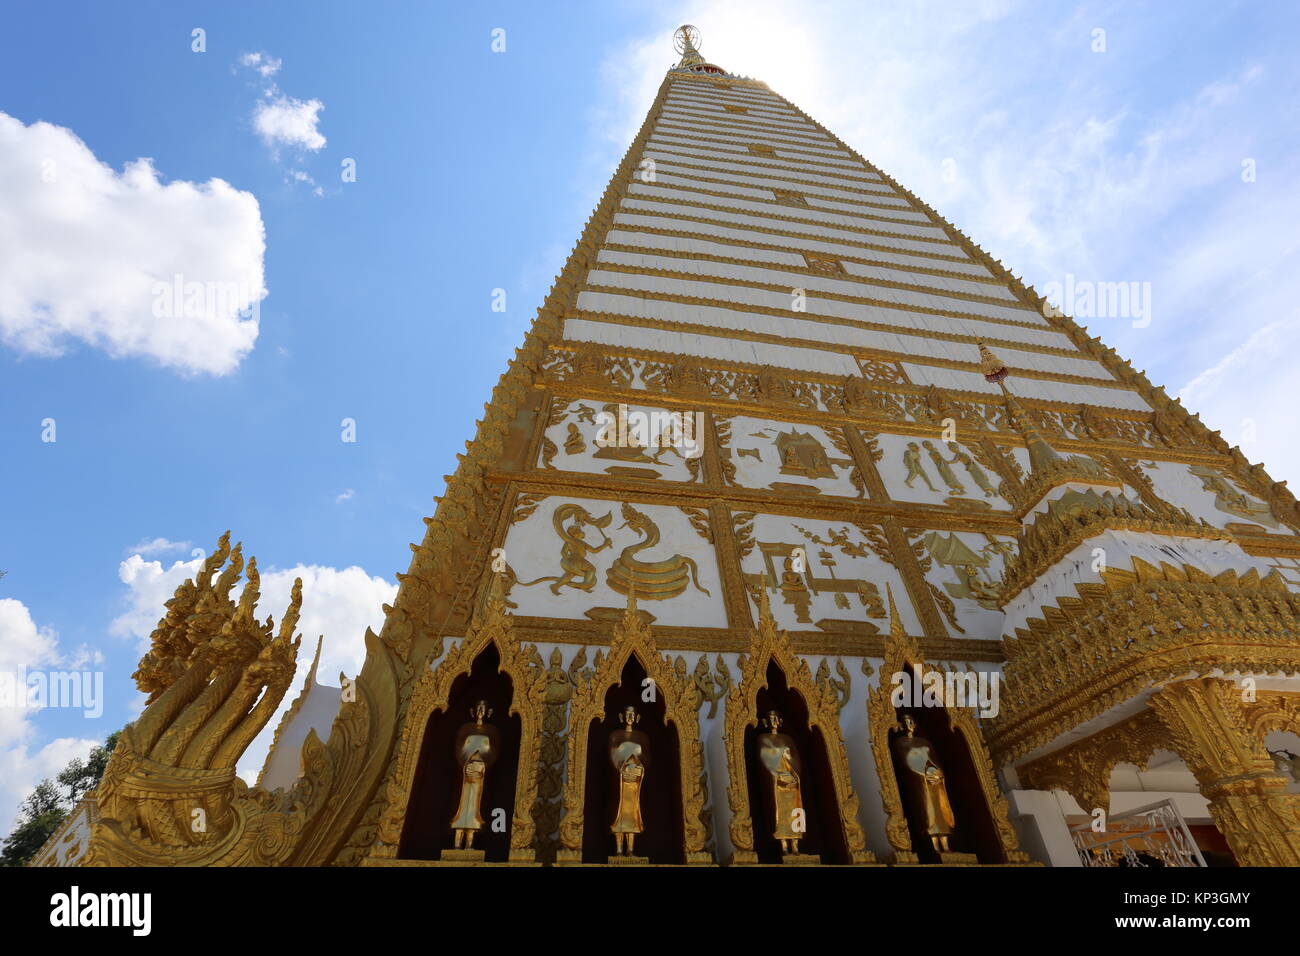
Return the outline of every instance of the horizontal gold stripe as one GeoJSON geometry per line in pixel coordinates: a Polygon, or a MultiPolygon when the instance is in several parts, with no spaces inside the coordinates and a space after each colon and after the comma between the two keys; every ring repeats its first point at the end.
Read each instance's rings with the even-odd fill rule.
{"type": "MultiPolygon", "coordinates": [[[[929,367],[980,373],[978,362],[966,362],[910,353],[900,353],[863,346],[843,345],[749,330],[737,331],[708,325],[612,314],[579,311],[573,318],[613,325],[633,326],[702,335],[714,338],[748,341],[851,356],[855,358],[893,363],[902,362],[929,367]]],[[[1106,380],[1064,373],[1042,371],[1008,365],[1017,378],[1109,388],[1119,391],[1133,391],[1129,387],[1112,379],[1106,380]]],[[[979,340],[968,336],[965,340],[972,344],[979,340]]],[[[600,291],[606,291],[605,287],[595,287],[600,291]]],[[[1075,353],[1071,357],[1086,358],[1075,353]]]]}
{"type": "MultiPolygon", "coordinates": [[[[775,210],[799,210],[804,208],[764,197],[745,196],[697,186],[672,183],[645,182],[639,171],[628,180],[632,184],[678,190],[695,195],[734,199],[763,204],[775,210]]],[[[875,221],[922,227],[937,228],[928,218],[921,220],[892,217],[870,212],[857,212],[810,205],[807,209],[834,215],[865,218],[875,221]]],[[[709,204],[708,208],[724,208],[736,213],[755,215],[770,215],[767,211],[758,211],[728,206],[709,204]]],[[[643,193],[628,192],[628,198],[654,198],[643,193]]],[[[886,207],[871,207],[893,211],[904,211],[902,207],[886,207]]],[[[749,186],[739,188],[762,189],[769,187],[749,186]]],[[[663,201],[676,202],[674,198],[663,197],[663,201]]],[[[832,225],[818,220],[817,225],[832,225]]]]}
{"type": "MultiPolygon", "coordinates": [[[[628,200],[656,203],[686,210],[700,209],[734,215],[796,223],[832,231],[832,235],[817,233],[798,233],[799,237],[816,241],[838,242],[842,241],[838,233],[842,233],[850,242],[854,236],[880,236],[956,250],[960,248],[947,238],[931,238],[893,232],[884,228],[873,228],[866,226],[843,226],[782,213],[746,210],[709,203],[667,198],[650,195],[628,193],[624,198],[624,203],[628,200]]],[[[770,227],[753,224],[714,220],[715,224],[732,228],[765,229],[770,227]]],[[[931,253],[927,251],[921,255],[943,255],[939,252],[931,253]]],[[[794,209],[783,205],[781,209],[794,209]]],[[[625,206],[621,203],[619,209],[623,210],[625,206]]],[[[630,211],[633,207],[625,207],[630,211]]]]}
{"type": "MultiPolygon", "coordinates": [[[[761,249],[801,255],[806,251],[781,244],[749,241],[734,237],[716,236],[702,233],[637,224],[615,223],[612,228],[621,231],[682,238],[732,245],[741,248],[761,249]]],[[[987,274],[968,274],[919,264],[899,263],[887,260],[836,253],[807,250],[808,254],[833,256],[843,262],[853,262],[877,267],[952,278],[995,285],[1005,287],[1000,281],[987,274]]],[[[927,261],[922,254],[911,254],[919,258],[918,262],[927,261]]],[[[900,255],[908,255],[906,251],[888,250],[900,255]]],[[[652,211],[646,215],[657,216],[661,215],[652,211]]],[[[1047,330],[1060,332],[1059,328],[1047,330]]],[[[868,253],[873,249],[864,248],[868,253]]],[[[702,221],[689,216],[694,221],[702,221]]]]}
{"type": "Polygon", "coordinates": [[[887,182],[871,179],[847,177],[833,169],[807,169],[800,165],[769,163],[758,163],[759,157],[750,152],[721,153],[715,156],[691,156],[675,151],[676,143],[653,144],[647,139],[642,151],[670,152],[674,155],[686,156],[685,161],[694,160],[696,164],[711,159],[719,163],[731,163],[743,166],[747,169],[775,169],[777,173],[762,173],[769,178],[780,179],[779,173],[804,173],[838,180],[834,183],[815,183],[828,189],[855,189],[883,196],[893,196],[898,199],[907,199],[887,182]],[[865,185],[885,187],[883,189],[867,190],[865,185]]]}
{"type": "MultiPolygon", "coordinates": [[[[808,295],[849,304],[874,306],[903,312],[952,317],[1048,332],[1059,331],[1043,325],[959,312],[955,309],[941,310],[927,306],[902,304],[882,299],[843,296],[813,290],[808,295]]],[[[724,300],[638,289],[623,291],[636,297],[653,298],[689,304],[712,305],[732,311],[747,311],[789,318],[793,314],[790,310],[724,300]]],[[[720,277],[689,274],[689,281],[700,281],[733,288],[745,288],[789,294],[791,287],[781,284],[763,284],[745,283],[720,277]]],[[[657,276],[678,279],[687,278],[686,274],[661,270],[641,269],[601,262],[597,267],[605,271],[657,276]]],[[[798,313],[798,317],[810,315],[818,319],[838,320],[842,317],[810,312],[798,313]]],[[[903,332],[898,326],[889,326],[889,331],[903,332]]],[[[600,287],[599,291],[620,291],[613,288],[600,287]]],[[[1091,358],[1081,352],[1077,352],[1080,357],[1091,358]]],[[[913,330],[918,334],[925,330],[913,330]]]]}

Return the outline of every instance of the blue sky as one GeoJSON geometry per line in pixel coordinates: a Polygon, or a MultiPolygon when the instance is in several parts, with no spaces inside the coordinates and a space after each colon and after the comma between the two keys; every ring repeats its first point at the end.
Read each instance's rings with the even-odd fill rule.
{"type": "Polygon", "coordinates": [[[1300,72],[1293,50],[1300,10],[1290,3],[805,3],[708,3],[44,4],[9,8],[0,37],[0,433],[6,465],[0,524],[0,670],[101,662],[108,698],[97,721],[66,710],[0,713],[0,825],[29,785],[134,716],[139,699],[128,679],[166,596],[227,527],[267,572],[262,613],[281,614],[293,574],[306,576],[304,646],[327,634],[322,677],[358,669],[364,625],[379,626],[380,611],[489,393],[672,62],[671,30],[682,21],[699,25],[705,54],[731,71],[763,79],[914,191],[1032,283],[1149,282],[1151,324],[1115,316],[1083,321],[1281,479],[1300,474],[1293,419],[1300,164],[1300,72]],[[188,276],[258,278],[265,286],[255,328],[233,315],[158,325],[139,277],[168,277],[182,265],[188,276]],[[340,440],[342,419],[356,420],[357,442],[340,440]],[[506,290],[506,312],[492,311],[493,289],[506,290]],[[55,419],[56,442],[41,441],[43,420],[55,419]],[[191,50],[193,29],[205,30],[206,52],[191,50]],[[340,178],[346,159],[356,160],[356,182],[340,178]],[[495,28],[504,29],[505,52],[492,51],[495,28]]]}

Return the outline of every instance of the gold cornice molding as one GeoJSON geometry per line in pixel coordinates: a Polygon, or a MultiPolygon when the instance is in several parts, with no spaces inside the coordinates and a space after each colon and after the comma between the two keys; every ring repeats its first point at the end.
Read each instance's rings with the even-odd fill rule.
{"type": "MultiPolygon", "coordinates": [[[[575,398],[620,397],[629,404],[646,404],[690,408],[709,408],[727,414],[754,414],[812,423],[833,422],[859,425],[876,431],[932,437],[939,428],[938,419],[925,409],[928,389],[908,384],[863,381],[862,385],[914,408],[915,420],[867,415],[864,405],[849,414],[834,409],[840,402],[828,400],[828,411],[795,404],[775,406],[711,394],[678,399],[668,392],[590,383],[576,377],[567,377],[548,369],[547,384],[575,398]]],[[[1231,464],[1221,453],[1184,446],[1144,445],[1124,442],[1053,437],[1057,448],[1100,454],[1113,451],[1136,458],[1226,467],[1231,464]]],[[[572,355],[587,350],[614,358],[632,358],[669,365],[682,360],[682,356],[570,340],[552,347],[552,354],[572,355]]],[[[962,433],[1011,447],[1024,447],[1023,437],[1009,426],[1003,431],[990,429],[957,414],[962,433]]],[[[1090,407],[1096,421],[1139,428],[1154,433],[1150,415],[1127,409],[1090,407]]],[[[1005,405],[984,394],[948,389],[944,394],[995,416],[1003,416],[1005,405]]],[[[1022,404],[1038,413],[1077,416],[1080,406],[1041,399],[1022,399],[1022,404]]],[[[843,385],[844,379],[812,372],[797,372],[801,381],[814,388],[833,389],[843,385]]],[[[762,371],[757,365],[706,358],[708,369],[751,374],[762,371]]]]}
{"type": "Polygon", "coordinates": [[[1001,712],[993,723],[991,745],[1004,763],[1056,740],[1060,735],[1161,682],[1192,673],[1300,674],[1300,594],[1289,591],[1276,570],[1264,579],[1253,569],[1242,575],[1230,570],[1212,577],[1192,566],[1152,565],[1134,558],[1133,570],[1105,569],[1101,582],[1076,585],[1077,598],[1063,597],[1003,643],[1007,661],[1001,712]]]}
{"type": "MultiPolygon", "coordinates": [[[[551,352],[575,352],[590,348],[598,349],[609,355],[639,359],[671,365],[686,359],[716,368],[742,372],[760,372],[773,367],[786,377],[799,377],[807,381],[835,385],[842,384],[845,377],[799,369],[766,366],[753,363],[658,351],[653,349],[628,346],[615,346],[575,339],[566,339],[563,343],[552,346],[551,352]]],[[[955,388],[944,388],[940,390],[945,397],[999,409],[1003,408],[1002,403],[986,393],[968,391],[955,388]]],[[[928,387],[912,384],[875,382],[862,378],[861,384],[877,390],[912,396],[924,395],[928,387]]],[[[1080,407],[1076,404],[1034,398],[1031,406],[1038,409],[1074,412],[1080,407]]],[[[1141,415],[1140,411],[1109,406],[1096,406],[1102,417],[1123,417],[1141,415]]],[[[637,292],[642,296],[651,297],[655,294],[637,292]]],[[[1088,379],[1087,384],[1102,384],[1088,379]]],[[[575,312],[573,318],[582,317],[575,312]]]]}
{"type": "MultiPolygon", "coordinates": [[[[569,318],[603,323],[682,332],[710,337],[749,341],[851,356],[855,358],[890,363],[906,362],[927,367],[972,372],[978,372],[978,363],[890,351],[873,347],[831,343],[820,340],[747,330],[724,329],[711,325],[609,313],[590,312],[580,310],[569,318]]],[[[1049,372],[1013,366],[1014,375],[1022,379],[1085,385],[1122,391],[1133,391],[1129,386],[1110,380],[1075,375],[1068,373],[1049,372]]],[[[668,293],[645,293],[616,286],[594,286],[587,284],[583,291],[606,292],[612,290],[636,293],[638,298],[668,298],[668,293]]],[[[818,315],[811,320],[824,324],[841,324],[852,327],[850,323],[824,322],[825,317],[818,315]]],[[[966,341],[993,341],[973,336],[965,336],[966,341]]],[[[606,263],[599,267],[608,271],[632,271],[610,269],[606,263]]],[[[726,307],[733,311],[738,303],[729,303],[726,307]]],[[[779,287],[767,287],[766,291],[780,291],[779,287]]],[[[638,274],[654,275],[659,273],[646,271],[638,274]]],[[[907,335],[904,331],[893,329],[896,334],[907,335]]],[[[798,319],[806,313],[792,315],[798,319]]],[[[783,315],[778,309],[772,314],[783,315]]],[[[954,335],[949,341],[959,341],[954,335]]],[[[699,300],[721,302],[726,300],[699,300]]],[[[787,311],[783,316],[792,317],[787,311]]]]}
{"type": "Polygon", "coordinates": [[[1168,507],[1156,511],[1122,496],[1100,496],[1093,494],[1096,500],[1084,501],[1084,508],[1060,514],[1050,510],[1039,513],[1018,537],[1016,554],[1007,562],[1002,581],[1000,602],[1003,607],[1083,542],[1106,532],[1123,531],[1177,538],[1226,541],[1236,540],[1229,532],[1213,527],[1202,519],[1198,521],[1185,511],[1168,507]]]}
{"type": "MultiPolygon", "coordinates": [[[[514,631],[518,639],[541,645],[550,644],[585,646],[606,646],[609,641],[609,624],[586,619],[515,616],[514,631]]],[[[681,652],[734,653],[746,651],[751,628],[703,628],[656,624],[654,626],[658,644],[663,651],[681,652]]],[[[867,634],[865,628],[855,632],[789,631],[789,637],[796,653],[807,656],[840,656],[848,658],[880,658],[884,652],[884,637],[878,634],[867,634]]],[[[1004,663],[1002,646],[999,640],[922,636],[912,638],[924,647],[928,659],[958,662],[1004,663]]]]}

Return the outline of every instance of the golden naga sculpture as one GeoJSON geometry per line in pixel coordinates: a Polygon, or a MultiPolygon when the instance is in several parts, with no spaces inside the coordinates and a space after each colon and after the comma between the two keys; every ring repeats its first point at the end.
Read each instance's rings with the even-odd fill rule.
{"type": "Polygon", "coordinates": [[[455,849],[472,849],[474,837],[483,826],[482,801],[487,772],[496,761],[500,748],[497,729],[484,721],[493,714],[485,701],[479,700],[471,710],[472,722],[462,725],[457,731],[455,753],[462,777],[459,804],[451,823],[454,834],[455,849]]]}
{"type": "Polygon", "coordinates": [[[801,765],[796,744],[790,736],[780,732],[782,721],[780,713],[774,710],[769,712],[763,722],[769,732],[758,735],[757,744],[760,762],[767,774],[774,807],[774,838],[780,841],[782,852],[798,854],[800,841],[806,829],[800,779],[801,765]]]}
{"type": "Polygon", "coordinates": [[[907,772],[903,782],[905,801],[909,815],[917,819],[936,852],[945,853],[950,850],[950,840],[955,830],[955,817],[949,800],[944,773],[936,759],[930,741],[916,734],[916,722],[910,714],[904,714],[901,721],[903,733],[893,739],[892,745],[900,764],[907,772]]]}
{"type": "Polygon", "coordinates": [[[184,582],[170,601],[134,676],[140,690],[150,695],[142,715],[124,730],[96,794],[101,821],[86,863],[135,862],[107,852],[107,844],[129,847],[151,863],[161,854],[174,864],[205,862],[211,848],[223,846],[241,831],[245,808],[235,803],[245,787],[235,774],[235,762],[274,713],[294,675],[300,638],[293,636],[301,604],[301,580],[295,581],[291,602],[276,634],[270,617],[263,624],[253,616],[260,585],[255,559],[248,562],[245,588],[236,604],[229,595],[244,566],[240,545],[230,548],[228,532],[193,580],[184,582]],[[229,564],[214,583],[213,576],[229,558],[229,564]]]}
{"type": "Polygon", "coordinates": [[[639,561],[639,553],[655,548],[660,542],[660,530],[653,520],[627,503],[622,504],[624,523],[621,527],[629,528],[643,535],[643,540],[625,548],[607,572],[607,584],[618,593],[628,595],[634,590],[639,597],[649,600],[667,600],[682,594],[690,584],[708,596],[710,592],[699,584],[697,563],[690,557],[676,554],[662,561],[639,561]]]}
{"type": "Polygon", "coordinates": [[[246,585],[237,603],[230,594],[245,565],[240,546],[230,547],[228,532],[195,576],[178,587],[134,676],[150,697],[141,716],[123,732],[96,793],[98,811],[82,866],[311,866],[358,863],[375,840],[373,800],[389,758],[398,708],[409,693],[396,683],[401,659],[384,640],[366,631],[367,660],[360,675],[350,681],[326,743],[310,730],[301,750],[301,775],[290,789],[273,791],[245,785],[234,770],[239,758],[276,709],[293,677],[298,640],[294,635],[302,593],[298,583],[278,632],[254,617],[259,582],[255,564],[250,560],[246,585]]]}
{"type": "Polygon", "coordinates": [[[628,705],[620,716],[622,726],[610,733],[609,744],[610,758],[617,775],[617,808],[611,829],[616,841],[616,852],[620,855],[633,855],[635,837],[644,831],[641,807],[641,791],[649,761],[649,739],[643,732],[633,729],[640,719],[635,707],[628,705]]]}

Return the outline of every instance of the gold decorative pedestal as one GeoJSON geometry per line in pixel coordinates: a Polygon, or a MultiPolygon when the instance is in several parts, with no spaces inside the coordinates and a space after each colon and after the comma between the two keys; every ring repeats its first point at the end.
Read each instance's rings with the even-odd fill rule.
{"type": "Polygon", "coordinates": [[[617,866],[643,866],[650,865],[648,857],[628,855],[614,855],[607,858],[608,865],[617,866]]]}
{"type": "Polygon", "coordinates": [[[948,851],[939,853],[941,865],[979,865],[977,855],[973,853],[955,852],[948,851]]]}
{"type": "Polygon", "coordinates": [[[467,849],[446,849],[441,852],[440,862],[453,865],[470,865],[483,864],[485,860],[485,852],[481,850],[467,849]]]}
{"type": "Polygon", "coordinates": [[[782,859],[782,865],[787,866],[817,866],[821,865],[821,860],[818,855],[806,854],[783,854],[782,859]]]}

